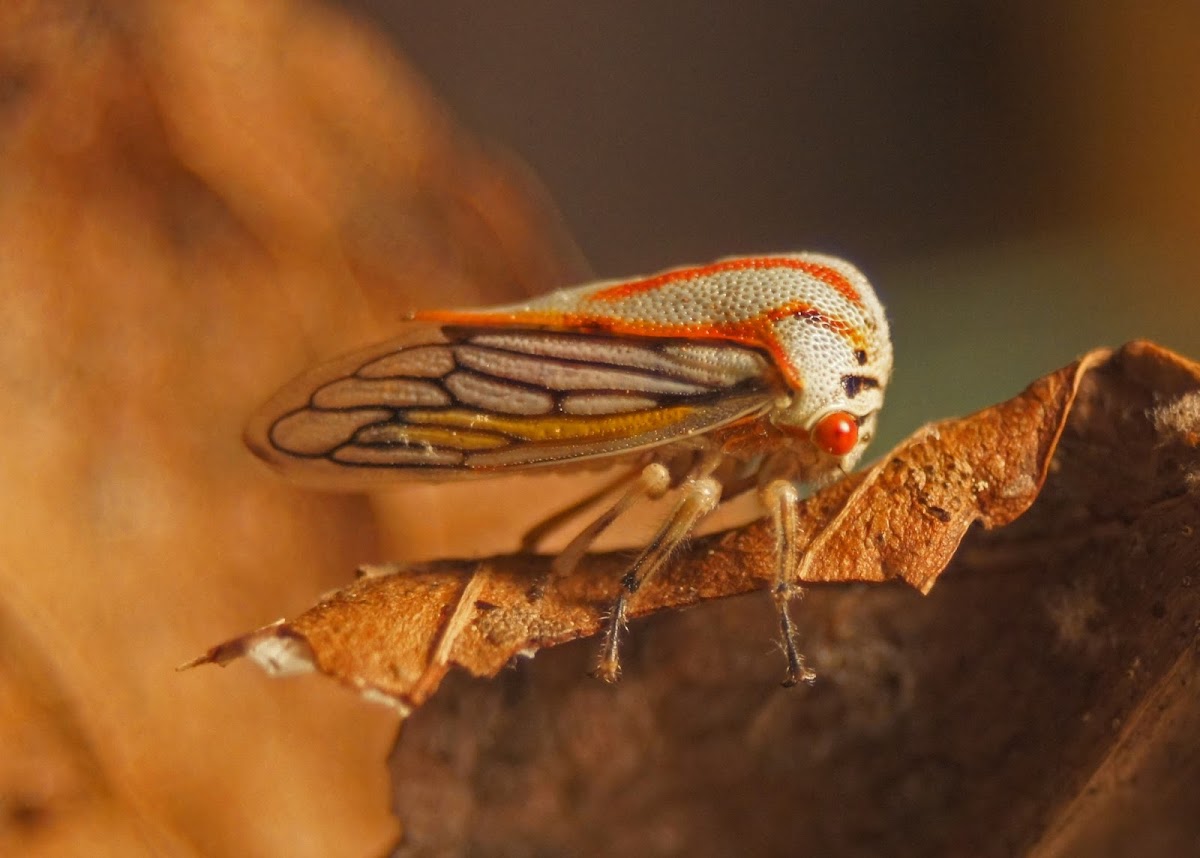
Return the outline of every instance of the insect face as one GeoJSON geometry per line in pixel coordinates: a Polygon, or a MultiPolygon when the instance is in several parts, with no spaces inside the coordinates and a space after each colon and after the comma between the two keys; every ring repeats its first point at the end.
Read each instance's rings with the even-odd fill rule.
{"type": "Polygon", "coordinates": [[[845,276],[841,289],[809,289],[799,310],[776,320],[771,331],[780,352],[779,362],[792,370],[786,376],[794,391],[789,401],[770,415],[772,423],[801,442],[809,442],[821,455],[800,479],[817,484],[852,468],[858,462],[874,434],[875,424],[892,366],[892,352],[887,322],[882,307],[862,274],[842,262],[822,257],[825,264],[836,267],[845,276]]]}

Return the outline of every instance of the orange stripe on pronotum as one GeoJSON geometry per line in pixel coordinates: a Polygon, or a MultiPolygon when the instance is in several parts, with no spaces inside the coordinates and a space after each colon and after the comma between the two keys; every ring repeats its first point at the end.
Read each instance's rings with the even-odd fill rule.
{"type": "Polygon", "coordinates": [[[619,675],[619,641],[628,602],[708,513],[736,493],[756,488],[778,531],[777,579],[773,589],[788,661],[787,685],[810,676],[797,650],[786,604],[794,594],[797,486],[820,486],[853,468],[873,434],[893,362],[885,312],[862,273],[845,261],[816,254],[735,257],[644,277],[580,285],[519,304],[491,308],[418,312],[397,338],[319,366],[283,388],[251,421],[246,440],[259,456],[297,479],[347,488],[396,479],[446,480],[609,463],[628,470],[628,479],[614,484],[610,504],[555,560],[552,574],[566,574],[604,529],[640,499],[675,492],[675,502],[656,535],[630,566],[608,621],[596,673],[610,682],[619,675]]]}

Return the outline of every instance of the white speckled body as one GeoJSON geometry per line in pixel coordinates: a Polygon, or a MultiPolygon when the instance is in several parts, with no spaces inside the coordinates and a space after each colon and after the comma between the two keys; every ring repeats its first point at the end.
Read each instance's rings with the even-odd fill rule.
{"type": "Polygon", "coordinates": [[[673,337],[738,343],[767,350],[787,382],[793,394],[770,415],[774,424],[807,429],[830,411],[843,410],[862,418],[861,445],[842,460],[843,469],[854,466],[870,439],[892,369],[893,354],[886,313],[865,276],[849,262],[814,252],[728,258],[707,265],[674,269],[645,278],[602,281],[556,291],[531,301],[479,311],[417,314],[421,317],[470,324],[527,325],[598,330],[632,337],[673,337]],[[851,397],[845,383],[847,377],[871,380],[851,397]]]}

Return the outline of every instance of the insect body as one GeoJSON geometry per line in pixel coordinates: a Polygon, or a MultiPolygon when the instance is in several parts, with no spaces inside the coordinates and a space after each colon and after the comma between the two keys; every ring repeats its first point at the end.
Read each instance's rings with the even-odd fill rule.
{"type": "MultiPolygon", "coordinates": [[[[845,261],[815,254],[735,257],[637,279],[600,282],[558,291],[526,303],[476,310],[419,312],[400,337],[317,368],[288,385],[261,410],[247,430],[248,445],[263,459],[302,479],[353,487],[377,479],[449,479],[609,462],[626,465],[625,491],[556,558],[555,572],[566,573],[598,535],[637,500],[677,490],[678,498],[662,527],[630,567],[608,623],[597,674],[612,681],[619,673],[618,644],[628,600],[719,501],[756,488],[774,521],[779,545],[775,590],[788,665],[787,685],[809,675],[796,651],[786,605],[794,591],[797,484],[820,485],[853,468],[871,437],[891,369],[892,353],[885,313],[864,276],[845,261]]],[[[527,542],[561,520],[556,517],[533,531],[527,542]]]]}

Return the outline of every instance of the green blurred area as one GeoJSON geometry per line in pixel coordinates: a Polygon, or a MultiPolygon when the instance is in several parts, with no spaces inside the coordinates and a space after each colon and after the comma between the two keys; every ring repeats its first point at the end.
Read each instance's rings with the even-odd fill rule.
{"type": "Polygon", "coordinates": [[[941,417],[967,413],[1017,393],[1032,380],[1099,346],[1117,346],[1132,339],[1148,339],[1200,360],[1200,284],[1187,261],[1170,256],[1170,248],[1082,233],[1053,239],[1015,241],[914,260],[875,272],[887,299],[892,323],[897,366],[883,418],[878,454],[919,425],[941,417]]]}

